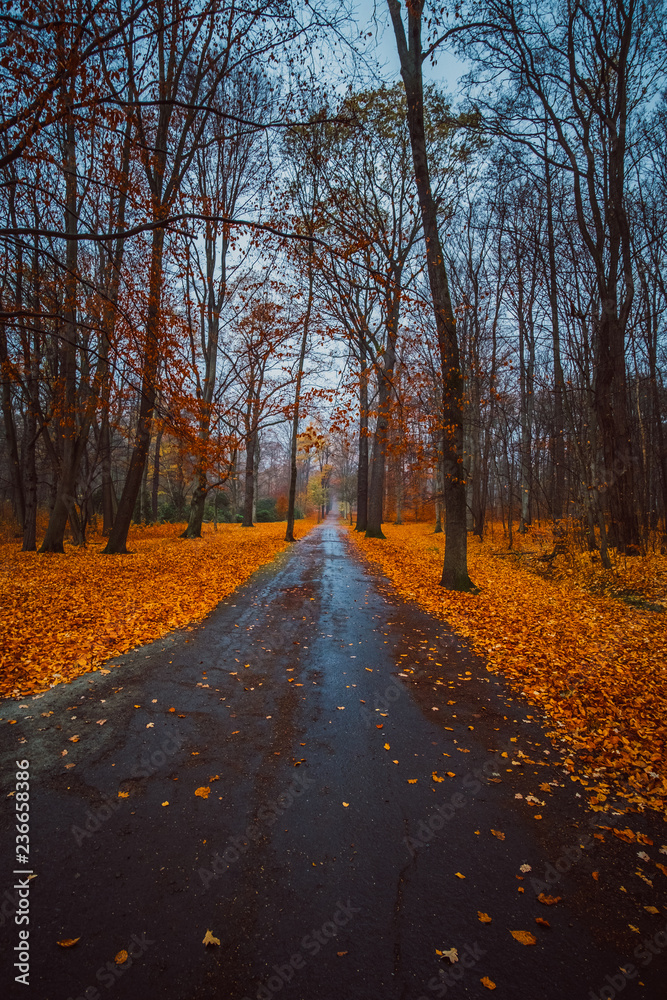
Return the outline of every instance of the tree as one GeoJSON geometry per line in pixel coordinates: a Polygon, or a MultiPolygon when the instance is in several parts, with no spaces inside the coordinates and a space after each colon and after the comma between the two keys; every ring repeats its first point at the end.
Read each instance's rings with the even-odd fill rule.
{"type": "Polygon", "coordinates": [[[441,365],[443,397],[443,464],[446,517],[445,554],[441,584],[447,588],[457,590],[471,590],[474,586],[468,574],[467,557],[467,521],[466,486],[463,465],[463,383],[460,365],[459,348],[447,274],[438,230],[437,207],[431,187],[424,116],[424,94],[422,66],[425,57],[421,38],[424,0],[412,0],[407,9],[407,36],[398,0],[387,0],[396,41],[407,102],[407,119],[426,250],[427,269],[434,311],[441,365]]]}

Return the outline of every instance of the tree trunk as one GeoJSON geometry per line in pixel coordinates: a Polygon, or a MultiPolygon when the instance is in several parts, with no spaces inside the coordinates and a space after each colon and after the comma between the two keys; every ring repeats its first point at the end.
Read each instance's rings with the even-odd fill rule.
{"type": "Polygon", "coordinates": [[[394,29],[407,101],[407,116],[416,182],[426,245],[427,266],[440,352],[443,390],[443,454],[446,525],[445,555],[441,584],[450,589],[468,591],[474,588],[467,568],[467,511],[465,478],[463,464],[463,386],[459,356],[459,349],[446,269],[437,226],[437,209],[431,188],[424,123],[421,27],[424,0],[413,0],[408,6],[408,43],[401,16],[401,4],[396,0],[387,0],[394,29]]]}
{"type": "Polygon", "coordinates": [[[24,489],[12,401],[12,380],[10,376],[10,365],[8,353],[6,326],[3,322],[0,326],[0,370],[2,377],[2,407],[12,487],[14,513],[19,524],[23,528],[25,521],[25,506],[24,489]]]}
{"type": "MultiPolygon", "coordinates": [[[[57,405],[59,412],[61,447],[55,501],[50,513],[48,526],[40,549],[41,553],[64,553],[64,535],[68,517],[73,505],[82,451],[80,439],[83,429],[77,434],[76,420],[77,338],[77,276],[78,246],[76,238],[70,238],[66,246],[66,264],[64,286],[64,317],[61,356],[60,384],[57,389],[57,405]]],[[[71,237],[76,237],[78,227],[77,212],[77,169],[75,123],[71,109],[65,124],[64,162],[65,188],[65,231],[71,237]]],[[[70,109],[74,101],[71,87],[65,97],[66,104],[70,109]]]]}
{"type": "Polygon", "coordinates": [[[158,520],[159,483],[160,481],[160,452],[164,426],[160,423],[155,440],[154,455],[152,475],[151,506],[152,519],[154,523],[158,520]]]}
{"type": "Polygon", "coordinates": [[[545,147],[545,191],[547,215],[548,265],[548,290],[551,314],[554,374],[554,408],[551,441],[551,452],[553,473],[551,497],[552,518],[555,523],[563,518],[565,454],[564,445],[564,416],[563,395],[565,391],[565,383],[561,359],[558,305],[557,272],[553,216],[552,193],[550,165],[545,147]]]}
{"type": "Polygon", "coordinates": [[[104,552],[108,554],[121,554],[127,552],[127,538],[137,497],[141,488],[144,467],[149,449],[151,424],[156,398],[156,383],[159,359],[163,250],[164,246],[164,229],[156,228],[153,232],[148,313],[147,317],[139,411],[135,441],[131,456],[129,468],[112,530],[104,552]]]}
{"type": "Polygon", "coordinates": [[[360,379],[359,388],[359,444],[357,490],[357,512],[355,530],[359,532],[366,532],[368,520],[368,487],[369,465],[368,416],[368,382],[366,342],[362,331],[359,336],[360,379]]]}
{"type": "Polygon", "coordinates": [[[386,458],[389,429],[389,418],[393,388],[393,378],[396,356],[395,348],[397,339],[401,297],[401,268],[393,269],[388,293],[386,347],[381,361],[378,365],[378,412],[373,442],[367,505],[367,520],[366,537],[385,538],[382,529],[386,458]]]}
{"type": "Polygon", "coordinates": [[[244,505],[242,527],[254,527],[253,520],[254,496],[254,462],[257,433],[255,429],[251,429],[246,440],[245,486],[244,495],[244,505]]]}
{"type": "Polygon", "coordinates": [[[288,498],[287,523],[285,542],[295,542],[294,529],[297,475],[297,457],[299,417],[301,388],[313,300],[313,244],[310,242],[308,253],[308,295],[301,342],[295,390],[295,397],[290,448],[290,477],[288,498]]]}

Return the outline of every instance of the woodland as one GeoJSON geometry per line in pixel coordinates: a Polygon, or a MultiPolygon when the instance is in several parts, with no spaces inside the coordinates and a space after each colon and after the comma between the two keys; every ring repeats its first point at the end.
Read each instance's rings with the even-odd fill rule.
{"type": "Polygon", "coordinates": [[[185,537],[200,537],[203,523],[286,519],[289,541],[296,516],[326,508],[333,494],[367,537],[382,537],[382,521],[431,520],[446,534],[444,585],[469,590],[466,548],[469,531],[482,540],[491,520],[500,522],[509,547],[536,522],[553,526],[552,560],[571,539],[609,571],[616,553],[626,558],[664,547],[667,486],[665,363],[666,245],[663,207],[667,188],[664,13],[662,3],[608,0],[366,5],[280,2],[28,0],[3,7],[0,227],[3,260],[0,341],[3,428],[0,493],[25,551],[62,554],[66,538],[81,546],[91,530],[103,534],[106,553],[124,553],[131,524],[186,520],[185,537]],[[438,68],[454,55],[464,70],[453,94],[439,83],[438,68]],[[382,70],[381,27],[401,73],[382,70]]]}

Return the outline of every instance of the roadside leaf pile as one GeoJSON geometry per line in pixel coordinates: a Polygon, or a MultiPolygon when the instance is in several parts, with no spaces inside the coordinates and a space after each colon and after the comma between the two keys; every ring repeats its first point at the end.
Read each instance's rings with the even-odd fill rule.
{"type": "MultiPolygon", "coordinates": [[[[132,529],[128,545],[132,555],[102,555],[102,538],[94,538],[85,550],[67,545],[65,555],[44,555],[19,552],[16,542],[0,545],[0,599],[4,613],[0,617],[0,696],[15,696],[39,692],[59,682],[69,680],[138,645],[153,641],[171,631],[202,619],[253,572],[285,548],[285,522],[258,524],[252,530],[229,524],[219,526],[217,532],[205,524],[203,538],[191,541],[178,537],[184,526],[172,524],[132,529]]],[[[296,528],[302,536],[315,522],[301,521],[296,528]]]]}
{"type": "Polygon", "coordinates": [[[440,587],[444,550],[444,535],[435,535],[430,523],[403,526],[383,525],[387,540],[368,539],[351,531],[350,537],[401,593],[447,623],[487,659],[491,670],[501,671],[515,690],[546,711],[554,726],[551,736],[565,742],[565,765],[575,774],[574,753],[578,756],[577,774],[592,808],[599,811],[623,805],[664,811],[667,805],[667,614],[630,605],[617,598],[589,593],[572,578],[547,580],[498,555],[489,543],[469,537],[469,566],[471,578],[481,590],[477,595],[451,592],[440,587]]]}

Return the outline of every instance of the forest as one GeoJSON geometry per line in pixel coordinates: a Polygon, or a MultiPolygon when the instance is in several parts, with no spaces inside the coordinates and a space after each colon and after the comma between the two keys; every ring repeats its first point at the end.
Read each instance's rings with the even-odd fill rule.
{"type": "Polygon", "coordinates": [[[499,0],[486,3],[353,5],[342,2],[71,0],[8,1],[3,10],[0,222],[2,265],[0,496],[24,551],[54,553],[98,530],[109,553],[123,553],[131,524],[183,521],[186,537],[200,537],[203,523],[287,520],[288,540],[296,518],[336,504],[367,537],[382,537],[382,523],[430,519],[447,537],[443,584],[467,589],[466,535],[483,538],[490,522],[498,523],[509,546],[536,523],[552,526],[551,559],[569,538],[607,569],[614,558],[664,550],[667,507],[665,351],[667,142],[664,11],[659,0],[499,0]],[[378,40],[380,18],[403,77],[384,71],[378,40]],[[438,71],[453,56],[463,71],[452,93],[443,86],[438,71]]]}

